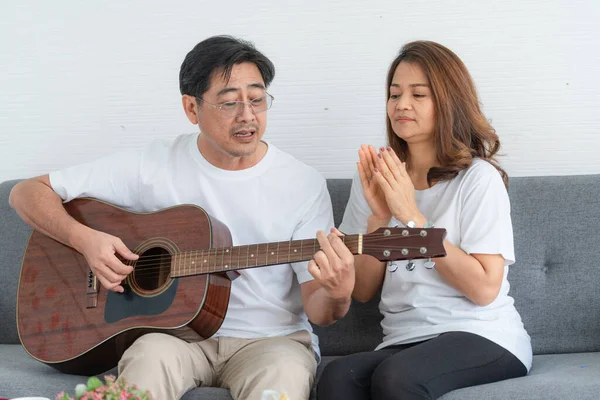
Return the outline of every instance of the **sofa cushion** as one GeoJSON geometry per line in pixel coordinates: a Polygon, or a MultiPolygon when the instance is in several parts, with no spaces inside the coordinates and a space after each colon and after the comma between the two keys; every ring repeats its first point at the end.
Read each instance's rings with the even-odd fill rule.
{"type": "Polygon", "coordinates": [[[28,355],[20,344],[0,344],[0,397],[7,397],[42,396],[54,399],[55,395],[61,391],[74,392],[75,385],[86,382],[88,378],[81,376],[63,374],[52,368],[34,359],[28,355]]]}
{"type": "Polygon", "coordinates": [[[8,343],[13,344],[20,343],[18,337],[16,326],[16,299],[21,265],[24,252],[31,230],[8,204],[8,197],[11,189],[17,181],[0,182],[0,280],[2,286],[0,293],[0,315],[4,320],[0,327],[0,343],[8,343]]]}
{"type": "MultiPolygon", "coordinates": [[[[533,367],[528,377],[514,379],[491,384],[457,390],[443,396],[440,400],[453,400],[508,399],[513,400],[596,399],[600,390],[600,353],[582,353],[578,354],[543,355],[534,356],[533,367]]],[[[59,392],[64,390],[72,393],[76,384],[85,382],[86,378],[81,376],[62,374],[30,357],[20,345],[0,345],[0,397],[12,397],[30,395],[37,395],[52,398],[59,392]]],[[[198,388],[187,393],[182,400],[206,399],[217,400],[232,400],[227,390],[218,388],[198,388]]],[[[338,357],[332,356],[324,356],[318,371],[317,379],[321,374],[325,365],[338,357]]],[[[311,400],[316,399],[314,387],[311,400]]],[[[115,374],[115,370],[108,372],[115,374]]]]}
{"type": "Polygon", "coordinates": [[[533,367],[528,376],[485,385],[456,390],[441,397],[440,400],[509,400],[554,400],[577,399],[599,399],[600,388],[600,353],[580,353],[578,354],[541,355],[533,357],[533,367]]]}
{"type": "Polygon", "coordinates": [[[327,179],[327,185],[330,195],[332,202],[334,217],[334,222],[336,227],[340,225],[341,223],[346,206],[350,194],[351,184],[352,181],[349,179],[327,179]]]}
{"type": "MultiPolygon", "coordinates": [[[[600,392],[600,353],[582,353],[578,354],[544,355],[534,356],[533,367],[528,376],[479,386],[455,390],[441,397],[440,400],[553,400],[576,399],[597,399],[600,392]]],[[[318,371],[317,379],[319,379],[325,365],[339,357],[324,357],[318,371]]],[[[313,399],[317,389],[313,388],[313,399]]]]}
{"type": "Polygon", "coordinates": [[[520,313],[532,341],[534,354],[583,352],[600,351],[600,267],[599,256],[595,253],[600,243],[600,175],[514,178],[510,181],[509,193],[511,198],[515,248],[517,262],[511,267],[508,278],[511,285],[510,293],[515,299],[515,306],[520,313]]]}

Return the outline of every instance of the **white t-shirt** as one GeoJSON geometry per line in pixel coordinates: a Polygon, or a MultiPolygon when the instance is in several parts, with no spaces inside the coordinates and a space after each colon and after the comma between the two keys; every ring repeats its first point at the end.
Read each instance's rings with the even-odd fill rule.
{"type": "MultiPolygon", "coordinates": [[[[261,243],[314,238],[318,229],[328,231],[333,225],[332,205],[325,179],[314,169],[304,164],[270,144],[264,158],[252,168],[236,171],[222,170],[207,162],[198,150],[197,143],[198,134],[180,135],[172,141],[154,141],[139,152],[120,153],[91,162],[51,173],[50,180],[53,189],[65,202],[80,197],[96,198],[132,211],[149,212],[176,205],[193,204],[201,207],[209,214],[224,223],[230,229],[233,246],[261,243]]],[[[282,336],[304,329],[313,332],[304,310],[301,299],[300,284],[313,279],[308,271],[307,262],[238,271],[242,274],[232,282],[229,304],[225,319],[215,336],[250,338],[282,336]]],[[[319,355],[318,338],[313,333],[314,350],[319,355]]]]}
{"type": "MultiPolygon", "coordinates": [[[[532,354],[530,339],[514,306],[513,298],[508,295],[510,285],[507,279],[509,267],[515,261],[509,198],[499,172],[489,162],[475,158],[470,168],[462,171],[452,180],[438,183],[428,189],[416,192],[417,205],[422,214],[438,227],[447,229],[447,241],[470,254],[501,254],[506,260],[503,280],[498,297],[490,304],[484,307],[476,305],[449,284],[433,269],[424,268],[424,260],[415,260],[416,267],[410,272],[405,267],[408,261],[396,261],[397,269],[386,268],[379,309],[383,316],[382,325],[385,340],[377,348],[426,340],[445,332],[454,331],[470,332],[484,337],[502,346],[521,360],[528,370],[531,366],[532,354]]],[[[354,178],[349,201],[340,230],[346,234],[366,233],[368,216],[372,213],[364,196],[358,173],[354,178]]],[[[389,226],[404,225],[393,218],[389,226]]]]}

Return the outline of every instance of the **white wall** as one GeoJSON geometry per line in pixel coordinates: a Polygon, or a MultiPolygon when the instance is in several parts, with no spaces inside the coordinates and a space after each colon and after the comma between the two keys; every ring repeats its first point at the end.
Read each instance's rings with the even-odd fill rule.
{"type": "Polygon", "coordinates": [[[252,0],[206,1],[116,1],[29,1],[2,2],[0,32],[0,180],[29,177],[126,148],[136,148],[152,139],[196,131],[181,111],[177,72],[186,53],[201,39],[216,34],[232,34],[251,40],[276,64],[277,74],[270,91],[277,98],[270,113],[266,138],[317,169],[327,177],[351,177],[360,143],[382,144],[384,140],[384,85],[386,69],[403,42],[418,39],[436,40],[454,50],[467,64],[477,84],[486,115],[496,128],[504,145],[502,163],[512,176],[600,173],[600,114],[597,110],[600,95],[600,5],[598,0],[561,1],[507,0],[499,2],[467,1],[379,1],[349,0],[296,2],[252,0]]]}

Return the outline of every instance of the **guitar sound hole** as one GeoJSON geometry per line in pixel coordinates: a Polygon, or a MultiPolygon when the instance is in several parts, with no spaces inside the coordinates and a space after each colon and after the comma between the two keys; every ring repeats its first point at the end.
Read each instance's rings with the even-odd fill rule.
{"type": "Polygon", "coordinates": [[[151,291],[160,288],[167,280],[171,271],[171,256],[168,251],[162,248],[151,248],[143,253],[137,262],[133,273],[133,277],[138,286],[144,290],[151,291]]]}

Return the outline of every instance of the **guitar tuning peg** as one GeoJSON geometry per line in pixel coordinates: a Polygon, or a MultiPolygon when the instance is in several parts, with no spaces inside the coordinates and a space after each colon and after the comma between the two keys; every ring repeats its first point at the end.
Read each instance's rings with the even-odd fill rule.
{"type": "Polygon", "coordinates": [[[415,268],[415,263],[411,260],[407,263],[406,268],[406,270],[409,271],[413,271],[415,268]]]}
{"type": "Polygon", "coordinates": [[[395,272],[398,268],[398,265],[394,262],[388,262],[388,263],[387,267],[389,272],[391,273],[395,272]]]}
{"type": "Polygon", "coordinates": [[[429,259],[424,263],[424,267],[427,269],[433,269],[435,265],[435,261],[434,263],[431,258],[427,258],[429,259]]]}

